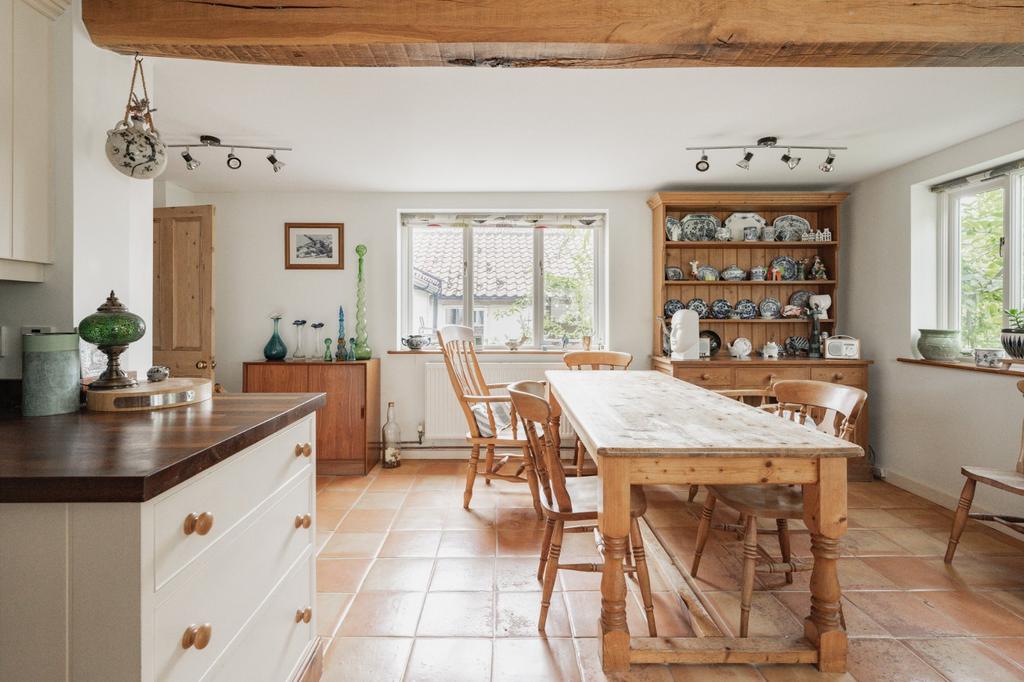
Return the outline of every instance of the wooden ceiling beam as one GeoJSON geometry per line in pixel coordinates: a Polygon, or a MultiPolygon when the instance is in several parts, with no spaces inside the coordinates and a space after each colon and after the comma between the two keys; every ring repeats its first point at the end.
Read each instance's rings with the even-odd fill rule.
{"type": "Polygon", "coordinates": [[[923,2],[919,0],[176,0],[83,0],[83,17],[94,44],[122,53],[252,63],[311,66],[455,66],[624,68],[698,66],[816,66],[845,67],[970,66],[1024,66],[1024,2],[1001,0],[923,2]]]}

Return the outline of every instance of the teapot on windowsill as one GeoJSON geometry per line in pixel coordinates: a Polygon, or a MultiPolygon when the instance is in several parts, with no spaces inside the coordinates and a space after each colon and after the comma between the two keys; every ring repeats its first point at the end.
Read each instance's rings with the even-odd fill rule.
{"type": "Polygon", "coordinates": [[[431,343],[431,337],[424,335],[410,335],[401,339],[402,345],[409,349],[414,351],[423,349],[431,343]]]}

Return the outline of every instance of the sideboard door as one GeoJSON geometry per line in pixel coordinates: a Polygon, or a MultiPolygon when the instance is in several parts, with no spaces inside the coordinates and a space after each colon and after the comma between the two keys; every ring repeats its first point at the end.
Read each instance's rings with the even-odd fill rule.
{"type": "Polygon", "coordinates": [[[322,474],[363,474],[367,444],[366,421],[366,366],[362,363],[342,363],[334,365],[330,364],[314,365],[309,368],[309,391],[327,393],[327,405],[318,414],[317,446],[318,472],[322,474]]]}
{"type": "Polygon", "coordinates": [[[295,363],[268,363],[248,363],[244,364],[243,385],[243,392],[272,393],[301,393],[310,392],[309,367],[295,363]]]}

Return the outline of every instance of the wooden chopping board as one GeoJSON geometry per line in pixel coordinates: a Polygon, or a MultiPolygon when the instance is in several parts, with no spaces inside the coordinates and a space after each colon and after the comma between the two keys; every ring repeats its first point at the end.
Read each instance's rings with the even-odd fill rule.
{"type": "Polygon", "coordinates": [[[180,377],[182,378],[169,378],[160,382],[152,382],[144,381],[135,387],[113,390],[86,390],[86,409],[97,411],[135,411],[163,409],[193,404],[210,399],[213,393],[212,380],[203,378],[180,377]]]}

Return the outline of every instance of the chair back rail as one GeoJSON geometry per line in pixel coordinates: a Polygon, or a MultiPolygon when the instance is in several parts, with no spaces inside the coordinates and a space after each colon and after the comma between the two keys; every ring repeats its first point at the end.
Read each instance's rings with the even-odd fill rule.
{"type": "Polygon", "coordinates": [[[588,367],[592,370],[600,370],[605,369],[612,370],[619,369],[626,370],[634,359],[631,353],[612,351],[572,351],[563,354],[563,360],[570,370],[581,370],[588,367]]]}
{"type": "Polygon", "coordinates": [[[781,380],[772,385],[778,404],[765,407],[780,416],[804,425],[810,418],[816,429],[847,441],[852,440],[857,421],[867,398],[866,392],[859,388],[825,382],[809,380],[781,380]]]}
{"type": "Polygon", "coordinates": [[[550,485],[554,505],[559,512],[573,512],[572,503],[567,489],[565,472],[560,458],[554,446],[557,441],[557,431],[551,419],[551,408],[546,396],[546,388],[544,382],[530,381],[519,381],[508,386],[508,390],[527,437],[529,445],[539,476],[546,477],[550,485]]]}

